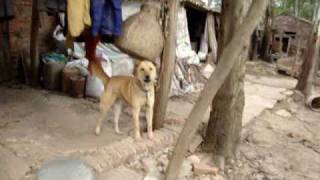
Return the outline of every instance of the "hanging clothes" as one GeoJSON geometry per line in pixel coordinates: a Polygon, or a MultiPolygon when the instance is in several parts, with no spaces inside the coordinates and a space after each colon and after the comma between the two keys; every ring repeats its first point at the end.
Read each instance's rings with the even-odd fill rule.
{"type": "Polygon", "coordinates": [[[78,37],[83,31],[86,27],[87,26],[91,26],[90,7],[90,0],[68,0],[67,7],[67,16],[68,22],[67,20],[68,26],[68,30],[71,36],[74,37],[78,37]]]}
{"type": "Polygon", "coordinates": [[[13,4],[11,0],[0,0],[0,21],[6,21],[11,20],[14,16],[14,11],[13,4]]]}
{"type": "Polygon", "coordinates": [[[91,0],[91,10],[92,26],[91,31],[93,36],[102,35],[111,35],[118,36],[121,34],[122,28],[122,15],[121,0],[91,0]]]}

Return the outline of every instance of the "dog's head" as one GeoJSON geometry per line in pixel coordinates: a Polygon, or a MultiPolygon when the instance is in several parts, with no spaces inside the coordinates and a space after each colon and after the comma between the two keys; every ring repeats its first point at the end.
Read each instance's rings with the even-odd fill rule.
{"type": "Polygon", "coordinates": [[[148,84],[152,85],[156,83],[157,79],[157,74],[156,67],[152,62],[144,60],[146,61],[140,61],[136,68],[136,73],[135,73],[137,78],[138,78],[140,82],[144,84],[148,84]]]}

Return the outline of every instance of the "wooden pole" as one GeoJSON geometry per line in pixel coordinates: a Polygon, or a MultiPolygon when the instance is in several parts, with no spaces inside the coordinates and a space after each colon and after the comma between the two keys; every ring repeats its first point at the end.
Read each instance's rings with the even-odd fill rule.
{"type": "Polygon", "coordinates": [[[177,180],[180,170],[181,165],[185,156],[187,152],[187,149],[195,133],[200,122],[216,94],[227,77],[233,67],[235,63],[242,51],[248,44],[251,34],[256,27],[265,10],[268,0],[257,0],[253,2],[247,15],[243,22],[238,29],[233,37],[230,42],[222,52],[221,56],[216,69],[212,74],[200,95],[190,114],[182,131],[180,135],[176,146],[174,150],[173,155],[168,167],[166,174],[166,180],[177,180]]]}
{"type": "Polygon", "coordinates": [[[154,128],[157,129],[163,127],[167,106],[169,100],[169,96],[171,85],[172,77],[174,73],[175,62],[176,38],[176,27],[177,13],[179,5],[180,0],[169,0],[169,19],[168,36],[166,40],[161,67],[160,75],[159,80],[159,88],[156,94],[156,98],[154,110],[154,128]]]}
{"type": "Polygon", "coordinates": [[[210,63],[214,64],[216,63],[217,53],[217,48],[218,50],[217,44],[216,33],[215,22],[214,15],[212,13],[208,13],[207,16],[207,26],[208,32],[209,46],[210,46],[213,58],[212,58],[210,63]]]}
{"type": "Polygon", "coordinates": [[[32,5],[32,14],[31,31],[30,50],[31,67],[32,71],[32,86],[37,86],[39,82],[39,63],[40,65],[39,56],[39,44],[38,37],[40,24],[39,13],[38,4],[38,0],[33,0],[32,5]]]}

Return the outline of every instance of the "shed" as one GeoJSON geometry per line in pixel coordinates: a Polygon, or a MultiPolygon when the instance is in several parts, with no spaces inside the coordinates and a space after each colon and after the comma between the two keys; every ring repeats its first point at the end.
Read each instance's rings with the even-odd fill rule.
{"type": "Polygon", "coordinates": [[[282,14],[283,15],[276,16],[274,19],[272,29],[272,52],[277,52],[284,53],[288,56],[291,56],[296,54],[298,49],[300,50],[308,48],[307,47],[308,41],[310,34],[312,31],[312,24],[310,21],[290,15],[282,14]]]}

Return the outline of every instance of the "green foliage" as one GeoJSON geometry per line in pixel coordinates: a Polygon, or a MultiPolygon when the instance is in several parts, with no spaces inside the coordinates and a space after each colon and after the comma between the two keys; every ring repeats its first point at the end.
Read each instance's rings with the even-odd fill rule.
{"type": "Polygon", "coordinates": [[[285,14],[294,15],[298,15],[298,17],[306,19],[311,21],[313,18],[315,10],[317,7],[318,1],[320,0],[273,0],[273,6],[274,14],[277,15],[285,13],[285,14]]]}

